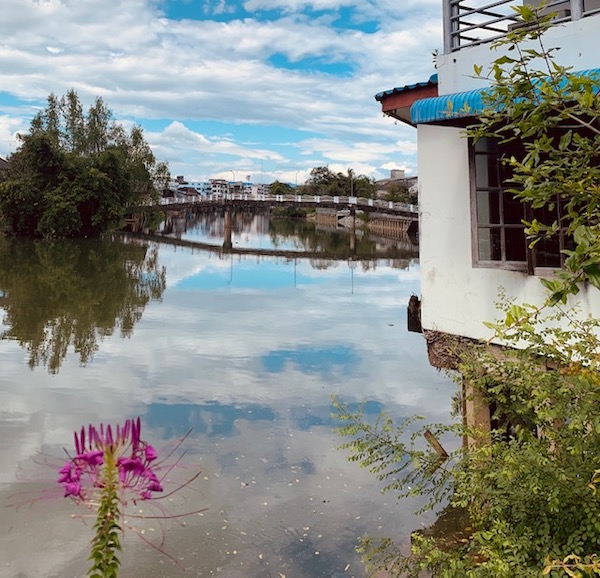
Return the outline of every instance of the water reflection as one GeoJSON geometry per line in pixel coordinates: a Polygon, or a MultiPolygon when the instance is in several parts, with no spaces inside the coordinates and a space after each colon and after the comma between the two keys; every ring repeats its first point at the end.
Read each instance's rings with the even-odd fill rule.
{"type": "Polygon", "coordinates": [[[33,241],[0,239],[0,306],[4,310],[2,339],[13,339],[26,349],[29,355],[28,364],[32,368],[38,365],[46,366],[49,372],[56,373],[71,347],[77,353],[81,364],[87,364],[98,349],[98,342],[118,329],[122,337],[129,337],[149,301],[160,299],[165,288],[165,272],[158,262],[156,250],[140,244],[124,244],[118,240],[96,241],[33,241]]]}
{"type": "MultiPolygon", "coordinates": [[[[58,294],[38,311],[33,296],[27,297],[32,316],[51,328],[57,315],[81,315],[97,337],[93,362],[82,367],[80,354],[71,344],[57,374],[40,371],[23,372],[23,350],[16,339],[0,340],[0,502],[21,491],[33,493],[56,484],[56,472],[33,462],[40,454],[63,458],[63,448],[72,445],[72,431],[83,423],[118,422],[140,414],[148,441],[161,449],[193,427],[180,475],[201,470],[203,475],[173,508],[188,511],[209,508],[203,515],[164,527],[165,548],[189,570],[185,573],[132,535],[125,546],[123,575],[132,578],[204,576],[298,578],[365,576],[354,548],[358,535],[393,536],[402,543],[423,520],[414,516],[415,503],[396,504],[394,497],[381,497],[377,482],[336,450],[341,441],[332,431],[330,394],[352,403],[367,399],[369,415],[384,409],[396,420],[418,412],[437,422],[447,420],[454,384],[429,366],[421,336],[407,333],[405,307],[411,293],[418,292],[418,265],[413,259],[400,269],[385,261],[373,261],[374,267],[350,269],[348,261],[331,260],[325,268],[315,268],[309,260],[231,255],[154,243],[141,247],[124,239],[95,252],[123,255],[121,260],[102,259],[108,271],[119,270],[121,290],[106,276],[96,276],[97,287],[87,287],[81,273],[73,275],[75,291],[62,290],[73,302],[62,311],[58,294]],[[109,291],[135,295],[126,303],[141,315],[133,331],[122,331],[123,306],[109,305],[110,315],[85,313],[109,291]],[[153,273],[162,275],[158,291],[141,290],[139,281],[151,280],[153,273]],[[90,323],[94,316],[107,321],[90,323]]],[[[86,570],[90,528],[69,517],[77,511],[58,498],[18,510],[4,507],[0,522],[0,578],[83,576],[86,570]]],[[[47,251],[27,245],[10,249],[11,258],[22,262],[2,269],[0,288],[11,301],[19,303],[15,291],[26,281],[37,283],[35,272],[15,274],[34,267],[46,288],[61,259],[41,259],[47,251]]],[[[67,264],[84,251],[75,244],[63,258],[67,264]]],[[[147,525],[147,534],[162,537],[160,527],[147,525]]]]}
{"type": "Polygon", "coordinates": [[[330,225],[305,219],[274,218],[268,213],[252,213],[233,209],[227,210],[208,207],[170,210],[165,219],[154,233],[170,239],[211,245],[230,251],[253,249],[257,251],[316,255],[321,254],[328,260],[386,258],[406,261],[418,257],[417,239],[406,234],[398,234],[395,238],[370,235],[361,228],[361,221],[357,218],[356,226],[348,228],[334,224],[330,225]]]}

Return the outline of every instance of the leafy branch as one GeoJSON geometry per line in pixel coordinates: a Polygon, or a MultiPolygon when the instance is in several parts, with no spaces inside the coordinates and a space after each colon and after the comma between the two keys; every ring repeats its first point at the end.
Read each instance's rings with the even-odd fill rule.
{"type": "Polygon", "coordinates": [[[505,49],[505,53],[496,59],[486,74],[481,66],[475,66],[475,75],[491,83],[484,93],[485,108],[475,125],[468,128],[467,135],[474,139],[490,137],[505,143],[518,140],[525,150],[521,158],[513,156],[502,159],[512,170],[511,187],[507,191],[536,210],[544,208],[553,211],[558,207],[561,211],[553,222],[544,222],[548,217],[536,217],[525,222],[531,249],[542,239],[555,236],[563,229],[572,240],[573,248],[565,248],[565,267],[554,278],[541,281],[550,292],[548,304],[565,303],[569,295],[577,294],[582,283],[588,283],[600,289],[600,98],[600,75],[576,73],[569,67],[558,64],[553,57],[558,48],[546,48],[542,36],[553,24],[553,14],[542,15],[541,10],[525,4],[513,8],[523,23],[493,45],[494,49],[505,49]]]}

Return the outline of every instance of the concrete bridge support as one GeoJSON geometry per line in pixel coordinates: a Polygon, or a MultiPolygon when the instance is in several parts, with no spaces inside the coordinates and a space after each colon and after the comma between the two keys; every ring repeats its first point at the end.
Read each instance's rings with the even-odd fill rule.
{"type": "Polygon", "coordinates": [[[356,211],[354,207],[350,207],[351,224],[350,225],[350,232],[349,236],[350,240],[350,253],[355,256],[356,252],[356,211]]]}
{"type": "Polygon", "coordinates": [[[224,212],[224,236],[223,249],[228,250],[232,249],[232,213],[231,208],[227,207],[224,212]]]}

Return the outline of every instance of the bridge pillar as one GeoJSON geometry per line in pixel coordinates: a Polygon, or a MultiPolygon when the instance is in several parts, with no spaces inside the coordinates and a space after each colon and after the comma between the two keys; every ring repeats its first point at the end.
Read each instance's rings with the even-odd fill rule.
{"type": "Polygon", "coordinates": [[[230,208],[225,208],[224,215],[224,236],[223,249],[229,250],[232,249],[232,216],[230,208]]]}
{"type": "Polygon", "coordinates": [[[349,209],[351,218],[350,233],[349,237],[350,239],[350,251],[352,255],[356,255],[356,210],[354,206],[350,206],[349,209]]]}

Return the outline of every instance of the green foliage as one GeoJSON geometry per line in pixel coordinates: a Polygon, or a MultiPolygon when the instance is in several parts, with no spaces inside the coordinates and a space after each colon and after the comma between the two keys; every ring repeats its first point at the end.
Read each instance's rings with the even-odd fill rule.
{"type": "Polygon", "coordinates": [[[311,214],[315,212],[310,209],[301,207],[296,204],[287,206],[274,207],[271,211],[271,217],[275,219],[300,219],[304,220],[311,214]]]}
{"type": "Polygon", "coordinates": [[[60,100],[54,95],[49,95],[47,108],[33,119],[29,133],[21,137],[22,145],[10,158],[11,166],[0,185],[0,216],[4,226],[10,234],[28,237],[95,237],[121,226],[127,211],[158,196],[156,187],[163,188],[169,177],[167,164],[157,163],[140,127],[134,126],[128,133],[112,120],[112,114],[101,99],[97,99],[85,116],[78,95],[71,91],[60,100]]]}
{"type": "Polygon", "coordinates": [[[340,445],[340,449],[349,451],[349,460],[357,463],[385,483],[381,492],[395,491],[399,498],[413,496],[431,496],[423,510],[431,508],[445,499],[452,470],[447,466],[452,460],[441,463],[440,456],[423,442],[423,432],[428,430],[438,436],[455,431],[455,427],[438,424],[414,428],[423,419],[417,416],[407,419],[399,425],[394,425],[390,417],[384,413],[378,416],[373,424],[366,420],[363,407],[352,413],[345,405],[332,398],[332,404],[335,411],[335,416],[342,424],[336,429],[340,435],[352,439],[340,445]]]}
{"type": "MultiPolygon", "coordinates": [[[[427,477],[428,462],[413,442],[423,428],[414,432],[408,445],[402,435],[411,427],[412,419],[396,428],[385,416],[370,426],[361,413],[355,414],[347,427],[348,417],[342,414],[341,434],[353,438],[342,446],[350,451],[350,456],[387,483],[386,488],[403,497],[416,492],[430,498],[429,507],[444,504],[442,498],[448,495],[451,506],[467,513],[468,538],[447,549],[436,536],[413,536],[411,554],[406,556],[391,543],[363,542],[362,549],[373,571],[386,566],[391,576],[416,575],[425,568],[435,577],[463,576],[499,578],[538,576],[550,565],[549,576],[567,576],[573,562],[591,573],[590,558],[600,547],[600,497],[595,493],[600,457],[600,323],[593,319],[578,320],[574,312],[557,310],[546,314],[537,308],[504,303],[504,320],[496,325],[499,334],[507,343],[518,344],[523,348],[502,350],[482,345],[462,353],[461,380],[480,393],[493,409],[490,443],[462,446],[443,469],[427,477]]],[[[451,429],[459,435],[472,436],[477,432],[458,424],[451,429]]]]}
{"type": "Polygon", "coordinates": [[[407,186],[403,183],[394,183],[388,187],[385,197],[385,200],[394,202],[398,202],[416,205],[418,204],[418,192],[410,192],[407,186]]]}
{"type": "Polygon", "coordinates": [[[292,195],[295,191],[289,184],[281,182],[277,180],[270,184],[269,189],[269,193],[273,195],[292,195]]]}
{"type": "Polygon", "coordinates": [[[350,168],[345,176],[342,172],[334,173],[327,167],[314,167],[310,173],[310,177],[298,190],[299,194],[340,196],[354,196],[368,198],[374,198],[376,190],[374,181],[363,175],[356,176],[350,168]]]}
{"type": "MultiPolygon", "coordinates": [[[[553,25],[552,14],[544,16],[530,5],[513,7],[523,22],[493,46],[505,50],[505,54],[496,59],[486,77],[492,84],[485,94],[486,107],[478,125],[469,128],[468,135],[476,139],[484,136],[496,138],[504,142],[519,141],[524,147],[523,156],[504,159],[513,171],[512,183],[515,196],[535,209],[548,209],[525,223],[532,246],[545,237],[553,237],[561,228],[573,239],[574,249],[563,251],[567,256],[564,270],[559,273],[556,279],[544,282],[551,293],[550,304],[565,303],[569,294],[577,293],[579,284],[586,281],[600,289],[600,98],[600,77],[575,73],[568,67],[558,64],[553,58],[556,48],[545,48],[543,33],[553,25]],[[557,217],[548,221],[555,208],[559,208],[557,217]]],[[[483,77],[483,67],[475,66],[475,75],[483,77]]]]}
{"type": "MultiPolygon", "coordinates": [[[[455,431],[468,440],[454,456],[453,468],[430,487],[420,477],[417,492],[434,497],[431,506],[439,504],[436,492],[448,492],[450,507],[465,513],[464,539],[450,547],[433,532],[413,535],[410,554],[406,555],[391,542],[363,541],[362,550],[371,571],[386,569],[391,576],[421,576],[424,570],[432,577],[514,578],[600,575],[600,496],[597,492],[600,472],[600,321],[561,307],[570,295],[578,293],[582,281],[600,289],[600,79],[575,73],[552,60],[554,49],[545,48],[542,35],[552,24],[552,15],[544,16],[530,4],[514,8],[523,21],[494,46],[508,49],[494,63],[486,78],[491,81],[481,122],[467,131],[471,138],[491,137],[504,142],[517,141],[523,145],[523,156],[504,159],[513,171],[513,194],[543,215],[526,223],[532,244],[565,229],[572,240],[563,271],[543,282],[550,295],[542,307],[502,300],[503,319],[488,325],[506,349],[482,344],[459,350],[462,392],[455,406],[462,407],[474,400],[492,409],[491,431],[487,432],[461,425],[455,431]],[[556,221],[543,220],[559,208],[556,221]]],[[[354,427],[341,426],[340,433],[353,439],[343,446],[351,452],[350,458],[370,468],[382,480],[389,474],[404,480],[412,473],[407,464],[420,471],[420,454],[400,437],[392,436],[393,426],[385,416],[372,427],[364,423],[364,416],[357,413],[354,427]]],[[[395,480],[386,487],[406,496],[405,486],[395,480]]],[[[482,76],[483,67],[475,67],[475,75],[482,76]]]]}

